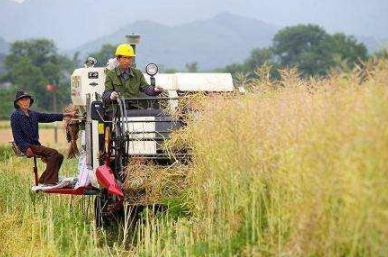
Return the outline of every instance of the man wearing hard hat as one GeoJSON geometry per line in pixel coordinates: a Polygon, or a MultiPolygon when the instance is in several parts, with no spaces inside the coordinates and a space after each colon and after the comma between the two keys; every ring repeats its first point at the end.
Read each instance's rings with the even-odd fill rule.
{"type": "Polygon", "coordinates": [[[140,70],[131,67],[132,61],[135,54],[133,48],[128,44],[121,44],[117,47],[115,55],[118,63],[118,66],[115,68],[107,71],[106,75],[105,84],[105,90],[103,94],[103,99],[105,104],[109,104],[117,100],[119,94],[125,98],[137,97],[141,91],[150,96],[155,96],[161,93],[162,90],[154,86],[150,86],[146,81],[143,74],[140,70]]]}

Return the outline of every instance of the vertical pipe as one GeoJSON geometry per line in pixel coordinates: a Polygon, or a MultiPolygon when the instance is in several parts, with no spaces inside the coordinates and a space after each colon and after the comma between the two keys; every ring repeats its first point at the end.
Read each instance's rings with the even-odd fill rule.
{"type": "MultiPolygon", "coordinates": [[[[127,38],[127,42],[131,45],[133,49],[135,54],[136,54],[136,46],[140,43],[140,39],[141,39],[140,35],[132,34],[131,35],[127,35],[126,38],[127,38]]],[[[134,68],[136,68],[136,57],[133,57],[132,64],[131,66],[134,68]]]]}
{"type": "MultiPolygon", "coordinates": [[[[131,67],[136,68],[136,56],[134,56],[132,60],[132,62],[131,67]]],[[[135,54],[136,54],[136,44],[131,44],[131,45],[133,49],[135,54]]]]}
{"type": "MultiPolygon", "coordinates": [[[[56,88],[52,91],[53,97],[53,110],[55,114],[57,111],[57,101],[56,92],[56,88]]],[[[54,136],[55,142],[57,145],[58,141],[58,129],[57,122],[55,122],[54,129],[54,136]]]]}
{"type": "Polygon", "coordinates": [[[92,143],[92,129],[91,110],[91,96],[90,94],[86,94],[86,109],[87,117],[86,115],[85,134],[86,148],[87,158],[86,163],[89,167],[93,167],[93,162],[92,143]]]}

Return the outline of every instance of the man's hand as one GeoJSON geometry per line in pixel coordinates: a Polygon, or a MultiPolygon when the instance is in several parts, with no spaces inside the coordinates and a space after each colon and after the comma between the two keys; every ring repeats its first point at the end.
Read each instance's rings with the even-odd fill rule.
{"type": "Polygon", "coordinates": [[[76,116],[77,112],[76,109],[75,111],[67,112],[68,113],[63,113],[63,116],[66,117],[74,118],[76,116]]]}
{"type": "Polygon", "coordinates": [[[118,96],[119,96],[118,92],[114,91],[110,94],[110,99],[113,101],[117,100],[118,96]]]}
{"type": "Polygon", "coordinates": [[[28,148],[26,151],[26,156],[29,158],[34,156],[34,154],[31,148],[28,148]]]}
{"type": "Polygon", "coordinates": [[[160,93],[164,91],[163,88],[162,88],[159,86],[155,86],[155,89],[154,89],[156,93],[160,93]]]}

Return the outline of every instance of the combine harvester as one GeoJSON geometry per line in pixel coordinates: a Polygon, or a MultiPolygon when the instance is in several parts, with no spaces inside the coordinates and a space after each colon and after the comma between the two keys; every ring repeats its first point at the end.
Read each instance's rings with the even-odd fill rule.
{"type": "MultiPolygon", "coordinates": [[[[84,195],[95,195],[95,216],[96,226],[100,227],[116,213],[123,211],[125,198],[122,186],[125,180],[127,167],[131,160],[136,157],[140,157],[144,160],[153,162],[158,165],[170,165],[174,162],[186,163],[190,153],[184,151],[172,156],[163,147],[171,132],[184,126],[183,121],[169,114],[178,108],[178,102],[182,94],[201,92],[232,92],[234,88],[231,73],[189,73],[159,74],[157,64],[151,63],[147,65],[145,77],[152,86],[155,82],[165,90],[161,97],[143,97],[126,99],[120,98],[117,104],[117,109],[112,120],[105,120],[104,107],[101,98],[104,89],[105,73],[106,69],[92,66],[76,69],[71,76],[71,98],[78,111],[83,114],[79,121],[84,125],[84,130],[81,130],[81,147],[86,153],[86,164],[92,172],[95,182],[91,185],[74,188],[70,187],[45,190],[44,193],[57,194],[84,195]]],[[[135,50],[139,37],[133,42],[129,42],[135,50]]]]}

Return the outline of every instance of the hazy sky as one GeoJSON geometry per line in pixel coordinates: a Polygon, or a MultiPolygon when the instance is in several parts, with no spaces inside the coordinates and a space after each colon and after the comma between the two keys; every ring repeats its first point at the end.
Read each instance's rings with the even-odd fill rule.
{"type": "Polygon", "coordinates": [[[151,0],[145,1],[111,0],[0,0],[0,5],[5,7],[0,12],[0,36],[10,41],[26,37],[39,36],[51,37],[57,40],[63,40],[58,44],[69,45],[66,41],[74,41],[71,37],[82,37],[87,41],[112,33],[119,28],[138,20],[149,20],[168,25],[175,25],[199,20],[208,19],[222,12],[229,12],[233,14],[257,19],[280,27],[304,23],[314,23],[322,26],[329,32],[340,32],[360,36],[372,36],[376,38],[388,38],[388,0],[185,0],[151,0]],[[4,5],[6,1],[23,2],[15,6],[4,5]]]}
{"type": "Polygon", "coordinates": [[[158,3],[162,2],[167,5],[174,2],[174,7],[170,6],[171,11],[175,9],[180,11],[168,17],[162,13],[154,12],[155,19],[161,22],[171,23],[182,22],[186,20],[194,20],[200,18],[208,18],[219,12],[225,11],[250,17],[253,17],[266,22],[281,26],[292,25],[302,23],[317,23],[323,26],[330,31],[345,31],[359,34],[376,36],[382,34],[388,37],[388,0],[228,0],[186,1],[164,0],[155,0],[150,2],[158,3]],[[199,11],[199,1],[202,6],[199,11]]]}
{"type": "MultiPolygon", "coordinates": [[[[139,1],[135,5],[133,1],[123,0],[108,0],[113,5],[122,6],[124,10],[131,7],[132,4],[138,8],[143,5],[142,11],[146,10],[153,15],[147,15],[144,18],[168,24],[172,24],[181,23],[194,20],[207,18],[224,11],[254,17],[264,21],[281,25],[286,25],[298,23],[312,22],[319,23],[331,29],[347,29],[359,26],[375,30],[370,25],[377,21],[381,22],[379,28],[385,28],[388,32],[388,0],[185,0],[157,0],[139,1]]],[[[78,0],[79,2],[98,3],[100,0],[78,0]]],[[[35,1],[33,0],[8,0],[21,3],[35,1]]],[[[68,0],[50,0],[54,2],[66,1],[68,0]]],[[[140,18],[141,14],[133,15],[133,17],[140,18]]],[[[365,30],[365,35],[369,32],[365,30]]]]}

